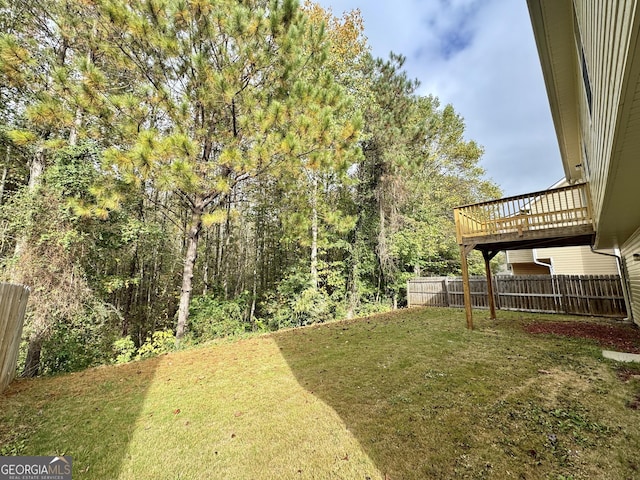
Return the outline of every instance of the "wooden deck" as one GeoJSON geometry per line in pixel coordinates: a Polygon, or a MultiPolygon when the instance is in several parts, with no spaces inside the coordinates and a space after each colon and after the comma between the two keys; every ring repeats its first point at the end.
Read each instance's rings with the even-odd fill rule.
{"type": "MultiPolygon", "coordinates": [[[[461,265],[463,281],[464,299],[468,328],[473,329],[472,304],[467,257],[471,250],[476,249],[483,253],[487,278],[491,278],[490,260],[500,251],[507,250],[578,245],[592,245],[595,235],[594,221],[589,191],[585,183],[570,186],[454,208],[457,238],[462,258],[461,265]]],[[[487,286],[491,319],[496,319],[493,281],[488,281],[487,286]]]]}
{"type": "Polygon", "coordinates": [[[590,244],[594,234],[593,215],[586,183],[544,191],[454,208],[458,244],[465,245],[482,250],[505,250],[527,248],[590,244]]]}

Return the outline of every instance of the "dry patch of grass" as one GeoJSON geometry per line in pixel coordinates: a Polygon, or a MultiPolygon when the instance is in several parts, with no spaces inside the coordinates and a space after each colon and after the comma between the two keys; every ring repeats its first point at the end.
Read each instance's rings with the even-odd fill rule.
{"type": "Polygon", "coordinates": [[[68,376],[16,382],[0,398],[0,444],[5,453],[34,454],[64,453],[74,456],[74,479],[215,478],[252,479],[348,479],[505,478],[536,479],[639,478],[637,451],[640,446],[640,412],[631,406],[640,393],[639,376],[601,358],[599,347],[589,340],[527,334],[522,327],[533,321],[555,321],[559,318],[501,312],[497,322],[479,318],[475,332],[465,331],[462,311],[448,309],[417,309],[360,320],[327,324],[183,352],[118,367],[100,368],[68,376]]]}
{"type": "Polygon", "coordinates": [[[376,468],[337,414],[319,399],[299,385],[272,338],[261,337],[228,344],[177,353],[122,366],[94,369],[78,374],[40,380],[15,382],[0,401],[0,438],[21,446],[19,453],[30,455],[64,453],[74,457],[74,478],[86,479],[263,478],[379,478],[376,468]]]}

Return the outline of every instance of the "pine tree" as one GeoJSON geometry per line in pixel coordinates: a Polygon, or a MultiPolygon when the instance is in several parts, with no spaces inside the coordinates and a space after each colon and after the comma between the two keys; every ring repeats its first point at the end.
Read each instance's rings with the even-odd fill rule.
{"type": "MultiPolygon", "coordinates": [[[[105,153],[106,170],[115,172],[115,179],[178,196],[190,217],[185,233],[185,250],[176,338],[181,339],[186,330],[198,248],[203,228],[225,221],[226,213],[222,207],[234,190],[251,179],[294,169],[344,165],[353,153],[351,146],[357,136],[357,129],[341,114],[346,109],[344,97],[329,75],[320,68],[326,56],[322,29],[311,28],[295,1],[196,1],[174,0],[165,2],[108,0],[99,4],[100,28],[107,29],[100,35],[110,42],[101,46],[103,68],[92,86],[102,99],[101,106],[109,111],[99,114],[123,132],[120,141],[105,153]],[[108,76],[122,70],[133,76],[135,84],[124,94],[111,92],[108,76]]],[[[117,204],[117,194],[109,195],[105,186],[105,204],[117,204]]]]}

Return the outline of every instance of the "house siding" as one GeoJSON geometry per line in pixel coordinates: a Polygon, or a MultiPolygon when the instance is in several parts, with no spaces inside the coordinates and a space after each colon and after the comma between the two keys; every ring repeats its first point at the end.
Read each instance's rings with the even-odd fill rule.
{"type": "Polygon", "coordinates": [[[610,256],[593,253],[588,246],[578,246],[574,247],[550,248],[540,249],[536,251],[539,258],[551,258],[554,270],[554,274],[561,275],[616,275],[619,273],[616,259],[610,256]]]}
{"type": "Polygon", "coordinates": [[[550,271],[548,267],[544,267],[544,266],[533,263],[516,263],[512,265],[512,271],[513,275],[550,275],[550,271]]]}
{"type": "MultiPolygon", "coordinates": [[[[619,275],[617,260],[611,256],[593,253],[588,246],[576,246],[574,247],[544,248],[536,249],[536,258],[546,263],[550,259],[553,266],[553,273],[559,275],[619,275]]],[[[521,275],[545,273],[544,268],[534,264],[533,250],[517,250],[508,252],[507,261],[511,266],[514,275],[521,275]]],[[[613,254],[613,250],[608,252],[613,254]]]]}
{"type": "MultiPolygon", "coordinates": [[[[623,89],[626,60],[628,56],[633,14],[636,8],[637,0],[618,0],[614,2],[605,0],[574,1],[576,21],[579,32],[575,32],[577,50],[581,41],[588,70],[592,94],[592,109],[587,104],[587,97],[582,86],[578,95],[580,123],[586,156],[583,160],[583,174],[589,182],[597,229],[605,198],[615,135],[618,125],[619,106],[623,89]]],[[[576,81],[583,84],[582,75],[576,75],[576,81]]],[[[578,64],[576,68],[582,69],[578,64]]]]}
{"type": "MultiPolygon", "coordinates": [[[[586,180],[593,210],[596,231],[595,244],[596,249],[620,248],[624,261],[624,271],[630,287],[629,298],[635,322],[640,325],[640,260],[634,260],[633,255],[640,253],[640,190],[637,183],[640,176],[640,43],[640,0],[528,0],[535,36],[562,156],[565,173],[571,182],[586,180]]],[[[559,270],[560,262],[556,258],[555,265],[559,270]]]]}
{"type": "Polygon", "coordinates": [[[626,267],[630,290],[630,297],[633,319],[636,324],[640,325],[640,260],[634,260],[633,255],[640,253],[640,227],[629,239],[623,247],[622,252],[626,267]]]}
{"type": "Polygon", "coordinates": [[[507,263],[511,264],[522,263],[533,263],[533,259],[532,250],[512,250],[507,252],[507,263]]]}

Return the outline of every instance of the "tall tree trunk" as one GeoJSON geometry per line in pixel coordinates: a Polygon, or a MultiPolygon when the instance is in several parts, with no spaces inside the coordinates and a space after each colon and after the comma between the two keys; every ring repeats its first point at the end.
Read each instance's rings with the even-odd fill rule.
{"type": "Polygon", "coordinates": [[[311,283],[314,290],[318,289],[319,282],[318,265],[318,210],[317,205],[318,201],[317,197],[318,183],[317,178],[314,177],[313,181],[312,204],[312,216],[311,231],[312,235],[311,250],[311,264],[310,269],[311,279],[311,283]]]}
{"type": "Polygon", "coordinates": [[[6,183],[6,179],[8,171],[8,168],[5,166],[3,169],[2,178],[0,181],[0,205],[2,205],[3,201],[5,187],[6,183]]]}
{"type": "Polygon", "coordinates": [[[182,284],[178,314],[178,319],[176,333],[176,341],[178,342],[183,338],[187,328],[189,313],[189,306],[191,297],[194,269],[197,257],[197,249],[202,227],[203,204],[201,199],[196,199],[191,214],[191,220],[187,234],[186,241],[186,252],[183,267],[182,284]]]}
{"type": "MultiPolygon", "coordinates": [[[[43,146],[38,148],[32,160],[30,166],[28,186],[28,192],[33,193],[40,184],[42,180],[42,176],[45,168],[45,155],[43,146]]],[[[22,253],[26,247],[28,241],[28,237],[24,232],[17,240],[15,246],[14,255],[18,260],[22,255],[22,253]]],[[[20,279],[15,275],[19,276],[19,272],[15,271],[11,275],[11,281],[14,283],[19,283],[20,279]]]]}
{"type": "MultiPolygon", "coordinates": [[[[126,337],[129,333],[130,319],[132,316],[132,307],[138,286],[131,281],[136,274],[138,261],[138,245],[136,244],[133,255],[130,261],[129,266],[128,277],[129,283],[126,288],[125,293],[126,297],[123,312],[121,330],[121,335],[126,337]]],[[[139,278],[143,281],[142,277],[139,278]]]]}
{"type": "Polygon", "coordinates": [[[254,318],[255,314],[257,297],[258,277],[257,264],[258,266],[259,248],[258,243],[256,240],[255,249],[255,255],[253,264],[252,293],[252,297],[249,315],[249,321],[253,328],[255,327],[254,318]]]}
{"type": "Polygon", "coordinates": [[[360,256],[359,245],[361,236],[360,231],[363,220],[362,214],[360,214],[357,219],[353,235],[353,239],[351,247],[350,264],[347,281],[347,291],[348,305],[346,314],[348,319],[352,318],[355,316],[359,301],[358,287],[360,272],[360,256]]]}
{"type": "Polygon", "coordinates": [[[348,276],[348,303],[346,317],[348,319],[354,318],[359,301],[357,284],[359,273],[359,261],[357,257],[357,253],[352,253],[351,267],[348,276]]]}
{"type": "Polygon", "coordinates": [[[40,146],[37,150],[31,162],[30,167],[28,187],[29,191],[31,192],[36,189],[36,187],[40,185],[42,176],[44,172],[45,168],[45,154],[44,147],[40,146]]]}
{"type": "Polygon", "coordinates": [[[219,279],[221,275],[222,269],[223,245],[223,225],[219,223],[216,227],[216,238],[215,257],[215,261],[214,278],[219,279]]]}
{"type": "Polygon", "coordinates": [[[80,108],[77,108],[75,113],[74,120],[73,124],[70,130],[69,137],[68,141],[70,146],[74,146],[77,145],[78,132],[82,125],[82,112],[80,108]]]}
{"type": "Polygon", "coordinates": [[[382,204],[379,207],[379,228],[377,246],[377,254],[380,272],[378,277],[377,296],[377,302],[384,294],[383,290],[386,290],[386,271],[388,258],[386,222],[386,218],[382,204]]]}
{"type": "Polygon", "coordinates": [[[206,230],[205,233],[205,240],[204,238],[205,243],[204,248],[205,246],[205,255],[203,269],[203,284],[202,295],[205,296],[208,294],[209,282],[209,269],[210,253],[209,255],[210,247],[210,236],[206,230]]]}
{"type": "Polygon", "coordinates": [[[227,195],[226,214],[225,228],[224,232],[225,238],[221,252],[221,256],[224,262],[223,283],[224,300],[229,300],[229,276],[230,264],[228,252],[230,247],[231,239],[231,211],[232,199],[230,195],[227,195]]]}
{"type": "MultiPolygon", "coordinates": [[[[42,345],[45,336],[46,328],[47,318],[40,322],[36,319],[34,331],[30,336],[25,364],[22,374],[25,377],[32,377],[37,376],[40,372],[40,364],[42,345]]],[[[32,159],[30,164],[29,179],[27,188],[29,193],[32,195],[42,182],[42,177],[45,171],[46,161],[45,148],[42,144],[37,147],[36,152],[32,159]]],[[[14,254],[17,260],[17,265],[21,264],[21,258],[27,246],[29,239],[29,235],[25,232],[17,240],[14,254]]],[[[59,66],[64,66],[66,59],[66,54],[69,47],[67,39],[63,37],[62,42],[57,51],[57,62],[59,66]]],[[[21,276],[18,267],[17,272],[15,269],[11,274],[11,280],[17,279],[21,276]]],[[[50,132],[47,132],[42,135],[42,141],[49,138],[50,132]]]]}
{"type": "Polygon", "coordinates": [[[8,171],[8,167],[10,159],[10,154],[11,150],[10,146],[7,146],[6,153],[5,164],[3,168],[3,172],[2,177],[0,184],[0,206],[3,202],[4,192],[6,183],[6,179],[8,171]]]}
{"type": "Polygon", "coordinates": [[[27,378],[36,377],[40,372],[40,364],[42,344],[42,334],[39,332],[34,332],[29,339],[27,354],[24,367],[21,376],[27,378]]]}

